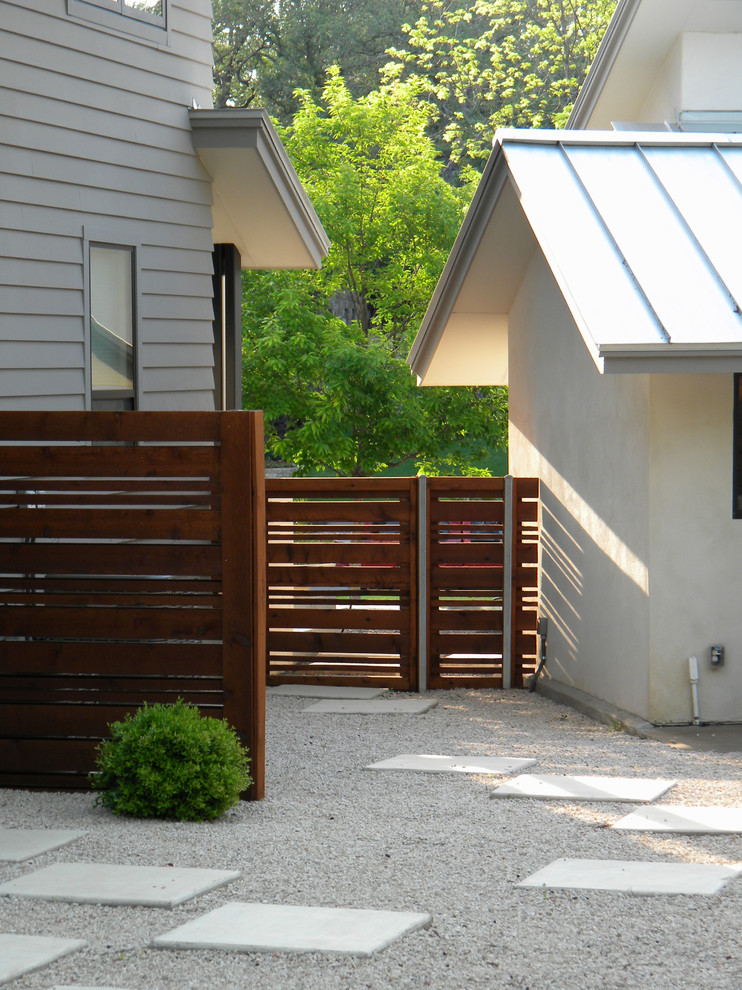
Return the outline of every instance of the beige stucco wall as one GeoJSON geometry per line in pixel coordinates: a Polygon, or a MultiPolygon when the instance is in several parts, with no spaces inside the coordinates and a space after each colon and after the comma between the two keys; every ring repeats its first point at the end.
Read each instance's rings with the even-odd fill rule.
{"type": "Polygon", "coordinates": [[[639,121],[657,123],[665,121],[676,122],[679,111],[742,111],[742,34],[698,33],[687,32],[680,37],[657,75],[638,116],[639,121]]]}
{"type": "Polygon", "coordinates": [[[643,104],[638,116],[638,121],[658,124],[667,121],[675,121],[681,106],[682,76],[682,39],[679,39],[668,56],[658,74],[643,104]]]}
{"type": "Polygon", "coordinates": [[[671,722],[691,719],[688,657],[695,654],[699,658],[701,718],[712,721],[742,721],[742,611],[740,595],[740,562],[742,558],[742,520],[732,519],[733,375],[653,375],[651,385],[650,505],[651,509],[650,554],[650,710],[654,721],[671,722]],[[726,647],[726,663],[720,670],[709,666],[709,647],[715,643],[726,647]]]}
{"type": "Polygon", "coordinates": [[[742,34],[734,33],[725,34],[715,33],[686,33],[683,37],[682,98],[682,110],[724,110],[737,111],[742,109],[742,34]]]}
{"type": "Polygon", "coordinates": [[[542,613],[550,617],[548,675],[644,717],[649,714],[649,607],[647,593],[648,551],[649,379],[645,376],[600,376],[540,252],[535,253],[510,315],[510,473],[539,476],[543,480],[542,613]]]}

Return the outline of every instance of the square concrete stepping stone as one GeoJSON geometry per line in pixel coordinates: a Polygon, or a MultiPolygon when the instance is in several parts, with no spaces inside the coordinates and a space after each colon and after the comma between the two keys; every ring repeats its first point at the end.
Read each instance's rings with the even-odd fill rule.
{"type": "Polygon", "coordinates": [[[713,806],[670,806],[654,805],[636,810],[613,825],[613,829],[621,830],[655,832],[668,832],[686,834],[729,834],[742,833],[742,808],[732,808],[713,806]]]}
{"type": "Polygon", "coordinates": [[[642,802],[652,801],[668,791],[675,784],[673,780],[592,776],[531,775],[525,774],[503,784],[491,792],[491,798],[508,797],[527,797],[541,799],[576,801],[642,802]]]}
{"type": "Polygon", "coordinates": [[[641,862],[629,861],[558,859],[520,883],[518,887],[540,887],[615,891],[638,894],[696,894],[709,895],[717,893],[728,880],[739,876],[742,872],[742,865],[738,864],[731,866],[714,864],[641,862]]]}
{"type": "Polygon", "coordinates": [[[405,754],[369,765],[363,769],[371,770],[410,771],[430,773],[456,773],[502,775],[520,771],[535,764],[536,759],[519,758],[463,756],[425,755],[405,754]]]}
{"type": "Polygon", "coordinates": [[[266,688],[267,693],[271,695],[314,698],[331,699],[349,699],[353,700],[378,698],[389,692],[384,689],[371,687],[334,686],[291,684],[274,685],[266,688]]]}
{"type": "Polygon", "coordinates": [[[14,934],[0,934],[0,984],[4,983],[30,972],[50,964],[60,958],[83,948],[88,943],[79,940],[51,937],[14,934]]]}
{"type": "Polygon", "coordinates": [[[0,828],[0,861],[9,862],[20,862],[67,845],[84,835],[84,831],[72,830],[32,829],[14,828],[10,829],[0,828]]]}
{"type": "Polygon", "coordinates": [[[432,699],[418,698],[380,698],[378,699],[368,699],[352,700],[332,699],[321,701],[302,710],[311,713],[360,714],[421,714],[437,706],[438,702],[432,699]]]}
{"type": "Polygon", "coordinates": [[[154,939],[153,946],[177,949],[218,949],[247,952],[327,952],[363,956],[371,956],[406,934],[430,926],[432,915],[417,913],[232,902],[154,939]]]}
{"type": "Polygon", "coordinates": [[[172,908],[196,896],[226,884],[240,876],[239,871],[81,863],[58,863],[0,885],[0,894],[44,900],[115,905],[159,907],[172,908]]]}

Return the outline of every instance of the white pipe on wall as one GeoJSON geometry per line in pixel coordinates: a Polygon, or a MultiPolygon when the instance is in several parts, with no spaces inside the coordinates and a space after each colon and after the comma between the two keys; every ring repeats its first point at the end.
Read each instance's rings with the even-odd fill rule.
{"type": "Polygon", "coordinates": [[[688,657],[690,677],[693,717],[693,725],[701,725],[700,713],[698,683],[699,683],[699,678],[698,659],[694,656],[688,657]]]}

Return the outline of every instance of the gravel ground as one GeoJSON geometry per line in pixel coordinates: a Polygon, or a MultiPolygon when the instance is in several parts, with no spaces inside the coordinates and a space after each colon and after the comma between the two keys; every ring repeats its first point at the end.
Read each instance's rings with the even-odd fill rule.
{"type": "Polygon", "coordinates": [[[487,799],[502,778],[363,771],[364,764],[404,753],[533,756],[539,761],[533,772],[653,776],[679,780],[660,803],[742,806],[742,754],[692,753],[616,732],[569,709],[527,692],[459,691],[435,692],[439,707],[421,716],[304,715],[307,699],[269,697],[267,724],[267,798],[261,803],[239,805],[217,823],[202,825],[123,820],[94,805],[91,796],[0,791],[0,826],[85,828],[87,835],[72,845],[21,864],[0,864],[0,880],[10,879],[50,863],[69,860],[240,869],[241,879],[175,909],[119,908],[0,899],[0,931],[87,939],[89,948],[8,985],[47,989],[57,984],[104,985],[141,990],[256,988],[343,990],[347,988],[524,988],[550,990],[641,988],[691,990],[738,990],[742,985],[742,879],[732,880],[717,896],[638,896],[599,892],[548,891],[516,888],[517,881],[559,857],[718,863],[742,862],[741,836],[653,836],[607,830],[633,806],[487,799]],[[230,900],[423,911],[433,914],[432,927],[406,937],[372,958],[156,950],[147,947],[153,937],[230,900]]]}

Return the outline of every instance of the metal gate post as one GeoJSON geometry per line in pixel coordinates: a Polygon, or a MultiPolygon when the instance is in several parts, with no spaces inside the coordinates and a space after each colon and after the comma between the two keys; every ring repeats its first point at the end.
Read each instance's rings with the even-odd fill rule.
{"type": "Polygon", "coordinates": [[[504,526],[503,530],[504,550],[503,581],[503,626],[502,649],[502,687],[506,690],[512,688],[513,646],[513,592],[514,546],[515,539],[514,528],[514,481],[513,476],[507,475],[505,479],[504,498],[504,526]]]}
{"type": "Polygon", "coordinates": [[[428,617],[430,608],[428,582],[428,571],[427,566],[428,556],[427,477],[420,474],[418,481],[418,593],[418,692],[423,693],[428,691],[428,617]]]}

